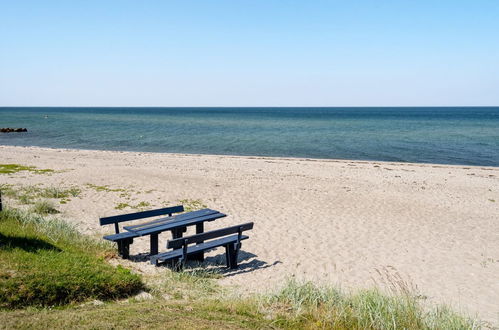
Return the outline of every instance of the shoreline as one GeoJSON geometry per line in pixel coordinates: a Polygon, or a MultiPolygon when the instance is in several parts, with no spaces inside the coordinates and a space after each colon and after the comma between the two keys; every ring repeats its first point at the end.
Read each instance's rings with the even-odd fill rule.
{"type": "MultiPolygon", "coordinates": [[[[250,221],[255,221],[255,227],[243,244],[239,270],[223,274],[218,283],[236,288],[239,293],[264,292],[281,285],[289,278],[339,286],[345,289],[363,288],[377,286],[388,288],[392,282],[401,279],[426,298],[427,303],[446,303],[497,323],[499,312],[499,282],[499,171],[498,167],[294,158],[180,154],[3,146],[0,150],[0,164],[20,164],[55,170],[44,175],[27,171],[10,174],[0,174],[0,185],[51,187],[78,187],[82,193],[64,204],[57,203],[61,218],[73,224],[82,232],[100,238],[112,229],[98,226],[98,217],[134,212],[142,202],[149,208],[185,203],[203,205],[227,213],[227,217],[208,225],[207,230],[250,221]]],[[[142,261],[124,262],[141,274],[161,274],[162,270],[142,261]]],[[[138,239],[132,246],[132,255],[144,252],[148,246],[148,239],[138,239]]],[[[208,262],[215,263],[223,259],[222,252],[217,250],[208,255],[208,262]]],[[[169,235],[160,236],[160,244],[163,248],[169,235]]]]}
{"type": "Polygon", "coordinates": [[[416,162],[400,162],[394,161],[372,160],[352,159],[330,158],[295,157],[281,156],[269,156],[247,155],[212,154],[186,153],[163,152],[143,151],[114,150],[102,149],[63,148],[51,147],[5,145],[0,144],[0,148],[11,148],[34,149],[53,151],[86,152],[99,152],[124,154],[128,153],[133,154],[163,155],[167,156],[202,157],[217,157],[243,159],[262,159],[288,161],[320,162],[331,163],[344,163],[367,164],[379,164],[401,166],[432,167],[433,168],[459,168],[463,169],[472,168],[477,168],[485,170],[499,170],[499,166],[477,165],[455,164],[416,162]]]}

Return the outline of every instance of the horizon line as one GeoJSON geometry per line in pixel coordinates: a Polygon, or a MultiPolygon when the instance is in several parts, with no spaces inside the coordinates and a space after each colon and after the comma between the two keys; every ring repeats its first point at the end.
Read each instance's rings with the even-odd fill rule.
{"type": "Polygon", "coordinates": [[[304,106],[225,106],[154,106],[114,106],[91,105],[87,106],[73,105],[45,105],[41,106],[37,105],[8,105],[6,106],[0,105],[0,108],[448,108],[459,107],[463,108],[492,107],[492,108],[499,107],[499,105],[393,105],[385,106],[381,105],[365,106],[352,105],[348,106],[310,106],[312,105],[304,106]]]}

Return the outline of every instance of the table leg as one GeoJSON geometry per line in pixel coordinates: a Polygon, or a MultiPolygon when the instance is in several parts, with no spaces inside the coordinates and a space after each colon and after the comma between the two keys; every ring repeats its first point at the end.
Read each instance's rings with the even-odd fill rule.
{"type": "MultiPolygon", "coordinates": [[[[200,252],[194,255],[193,255],[191,259],[196,260],[202,262],[204,261],[204,252],[200,252]]],[[[196,234],[199,234],[204,232],[204,222],[203,222],[196,224],[196,234]]],[[[197,243],[196,245],[203,243],[204,242],[199,242],[201,243],[197,243]]]]}
{"type": "Polygon", "coordinates": [[[180,228],[176,228],[173,233],[175,239],[178,238],[179,238],[183,237],[183,233],[186,232],[186,227],[182,227],[180,228]]]}
{"type": "Polygon", "coordinates": [[[158,254],[158,234],[151,234],[150,237],[150,255],[154,255],[158,254]]]}
{"type": "MultiPolygon", "coordinates": [[[[183,235],[183,228],[176,228],[172,230],[171,229],[172,234],[172,238],[174,239],[181,238],[183,235]]],[[[173,249],[176,250],[180,248],[178,248],[173,249]]]]}

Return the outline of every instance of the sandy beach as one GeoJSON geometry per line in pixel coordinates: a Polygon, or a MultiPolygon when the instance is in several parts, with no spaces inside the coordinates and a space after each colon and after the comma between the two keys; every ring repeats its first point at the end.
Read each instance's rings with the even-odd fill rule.
{"type": "MultiPolygon", "coordinates": [[[[227,213],[227,217],[207,224],[207,230],[254,220],[255,226],[248,240],[244,242],[238,270],[224,273],[221,284],[234,287],[241,292],[264,292],[283,284],[290,277],[339,286],[345,289],[379,286],[386,287],[387,282],[405,282],[429,302],[443,303],[493,322],[499,321],[499,168],[338,160],[299,159],[77,150],[0,146],[0,163],[28,165],[43,169],[54,169],[54,173],[41,174],[26,172],[0,175],[0,183],[17,186],[36,185],[60,187],[78,186],[83,192],[65,204],[56,205],[62,213],[58,216],[75,224],[82,232],[99,237],[112,231],[111,227],[99,227],[98,217],[137,211],[134,207],[145,205],[144,209],[187,203],[202,205],[227,213]]],[[[124,262],[143,273],[165,271],[144,261],[124,262]]],[[[148,238],[136,240],[132,247],[131,254],[147,252],[148,238]]],[[[223,248],[210,253],[209,262],[223,261],[223,248]]],[[[160,236],[160,246],[164,251],[168,233],[160,236]]]]}

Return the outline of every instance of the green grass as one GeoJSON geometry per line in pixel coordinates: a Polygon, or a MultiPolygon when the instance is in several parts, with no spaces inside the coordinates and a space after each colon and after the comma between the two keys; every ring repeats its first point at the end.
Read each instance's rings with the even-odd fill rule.
{"type": "Polygon", "coordinates": [[[138,276],[123,268],[114,268],[105,261],[106,255],[112,254],[110,248],[81,235],[73,228],[64,222],[55,219],[47,220],[39,216],[17,210],[7,209],[0,213],[0,307],[7,308],[19,308],[29,306],[57,306],[79,302],[92,298],[106,300],[114,299],[127,296],[143,288],[143,284],[138,276]]]}
{"type": "Polygon", "coordinates": [[[126,203],[118,203],[117,205],[116,203],[115,209],[120,210],[127,208],[132,208],[132,206],[130,204],[126,203]]]}
{"type": "Polygon", "coordinates": [[[189,212],[202,209],[207,207],[201,200],[187,199],[181,199],[183,200],[179,200],[179,201],[184,207],[185,212],[189,212]]]}
{"type": "Polygon", "coordinates": [[[271,329],[269,320],[264,320],[260,314],[234,309],[227,305],[211,301],[205,302],[198,302],[166,301],[162,299],[156,299],[152,301],[134,302],[122,304],[107,304],[99,306],[86,306],[78,308],[59,310],[45,310],[0,311],[0,328],[10,329],[17,328],[64,329],[72,328],[83,329],[206,329],[271,329]]]}
{"type": "Polygon", "coordinates": [[[128,203],[123,203],[123,202],[116,204],[115,209],[120,210],[127,208],[136,209],[143,209],[150,206],[150,203],[142,201],[135,205],[132,205],[128,203]]]}
{"type": "Polygon", "coordinates": [[[100,186],[98,185],[88,183],[84,185],[87,186],[89,188],[93,189],[98,192],[126,192],[126,190],[121,188],[111,188],[107,185],[100,186]]]}
{"type": "Polygon", "coordinates": [[[309,283],[299,283],[291,279],[284,288],[275,294],[262,297],[263,307],[271,318],[275,320],[274,324],[287,328],[302,328],[315,327],[331,329],[474,329],[480,326],[476,321],[462,316],[443,306],[430,307],[425,305],[418,296],[402,290],[396,295],[382,294],[378,289],[362,290],[352,293],[345,293],[333,287],[322,287],[309,283]]]}
{"type": "MultiPolygon", "coordinates": [[[[121,303],[110,303],[98,306],[87,305],[82,307],[59,310],[48,310],[0,311],[0,318],[6,319],[5,328],[29,328],[33,327],[48,328],[127,328],[132,327],[152,329],[168,328],[183,329],[241,329],[245,328],[260,329],[478,329],[481,325],[453,313],[444,308],[436,308],[425,311],[419,303],[411,298],[386,296],[375,290],[361,291],[355,294],[345,294],[333,289],[315,286],[307,283],[290,282],[281,290],[274,294],[262,296],[253,296],[246,298],[226,296],[201,296],[191,300],[172,297],[160,298],[144,301],[129,300],[121,303]]],[[[192,280],[180,275],[174,281],[186,283],[192,280]]]]}
{"type": "Polygon", "coordinates": [[[26,171],[31,172],[37,174],[44,174],[56,172],[54,170],[50,169],[38,169],[34,166],[28,166],[17,164],[0,164],[0,174],[11,174],[19,172],[26,171]]]}
{"type": "Polygon", "coordinates": [[[44,215],[55,214],[60,213],[60,212],[51,201],[45,200],[39,200],[34,203],[30,210],[35,213],[40,215],[44,215]]]}
{"type": "MultiPolygon", "coordinates": [[[[108,185],[101,185],[101,186],[89,183],[84,184],[86,187],[94,190],[97,192],[107,192],[105,193],[114,192],[119,192],[119,197],[124,198],[128,200],[131,198],[132,190],[129,191],[123,188],[112,188],[108,185]]],[[[126,203],[121,203],[114,208],[119,209],[123,209],[128,207],[132,208],[136,208],[126,203]]]]}
{"type": "Polygon", "coordinates": [[[51,186],[47,187],[42,187],[30,185],[26,186],[15,187],[12,185],[4,184],[0,185],[0,189],[3,195],[17,199],[20,203],[25,204],[33,204],[36,200],[41,198],[60,199],[60,203],[63,204],[70,200],[71,197],[78,197],[81,193],[81,189],[75,186],[64,188],[51,186]]]}
{"type": "Polygon", "coordinates": [[[208,270],[204,268],[188,268],[181,272],[169,271],[164,274],[148,277],[147,280],[152,293],[158,296],[162,296],[166,294],[171,297],[178,300],[186,300],[191,301],[200,300],[200,298],[211,298],[225,292],[214,280],[222,276],[215,270],[208,270]]]}

